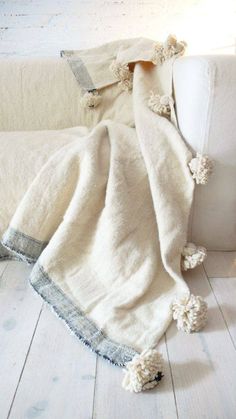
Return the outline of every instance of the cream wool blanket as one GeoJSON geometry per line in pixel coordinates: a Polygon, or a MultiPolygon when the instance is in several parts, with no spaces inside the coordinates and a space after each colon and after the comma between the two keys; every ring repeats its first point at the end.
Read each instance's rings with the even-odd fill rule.
{"type": "MultiPolygon", "coordinates": [[[[200,297],[192,297],[180,270],[196,266],[205,256],[204,249],[186,245],[188,220],[193,197],[195,178],[199,184],[208,173],[207,158],[199,156],[191,161],[192,156],[177,130],[172,95],[172,67],[174,58],[183,52],[183,45],[170,36],[164,45],[143,39],[120,41],[90,51],[62,53],[75,75],[81,90],[81,110],[84,114],[84,126],[64,130],[26,133],[11,142],[12,153],[6,163],[1,162],[1,206],[0,232],[4,233],[2,239],[1,258],[15,256],[34,264],[30,279],[32,286],[54,309],[80,339],[97,353],[116,365],[127,367],[123,386],[134,392],[153,387],[162,378],[160,357],[155,348],[174,316],[178,322],[178,327],[188,332],[199,330],[206,322],[206,306],[200,297]],[[18,185],[12,173],[13,161],[18,167],[18,185]],[[107,109],[112,109],[114,118],[106,118],[107,109]],[[21,153],[22,159],[16,159],[21,153]]],[[[8,133],[0,136],[2,156],[9,145],[8,133]]]]}

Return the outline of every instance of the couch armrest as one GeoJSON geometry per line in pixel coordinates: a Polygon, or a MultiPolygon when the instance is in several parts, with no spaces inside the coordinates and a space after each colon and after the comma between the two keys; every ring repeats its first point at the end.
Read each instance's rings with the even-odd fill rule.
{"type": "Polygon", "coordinates": [[[199,244],[205,245],[208,249],[217,250],[236,250],[236,119],[236,56],[230,56],[200,56],[179,58],[175,61],[173,78],[177,117],[180,130],[185,140],[192,149],[209,155],[214,161],[214,173],[206,186],[197,186],[195,193],[195,199],[190,220],[189,239],[199,244]]]}

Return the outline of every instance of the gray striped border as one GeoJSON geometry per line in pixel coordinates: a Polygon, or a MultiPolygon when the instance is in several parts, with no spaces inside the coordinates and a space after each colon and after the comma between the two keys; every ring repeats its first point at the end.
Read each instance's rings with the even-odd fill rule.
{"type": "MultiPolygon", "coordinates": [[[[22,260],[28,263],[35,263],[38,258],[47,244],[47,242],[40,241],[33,238],[11,227],[10,226],[4,234],[3,238],[1,243],[3,247],[9,251],[11,257],[11,254],[17,258],[22,260]]],[[[7,253],[5,249],[5,258],[7,258],[7,253]]],[[[2,255],[4,256],[4,251],[2,255]]]]}
{"type": "Polygon", "coordinates": [[[1,241],[0,244],[0,261],[3,260],[8,260],[13,259],[13,260],[17,257],[14,257],[14,255],[2,245],[1,241]]]}
{"type": "Polygon", "coordinates": [[[66,59],[77,81],[82,88],[86,91],[92,91],[96,90],[92,79],[86,67],[86,66],[80,57],[76,55],[73,51],[61,51],[61,57],[66,59]]]}
{"type": "MultiPolygon", "coordinates": [[[[137,353],[135,350],[125,345],[120,344],[113,341],[106,336],[103,331],[98,328],[83,312],[54,282],[45,271],[38,261],[32,270],[30,278],[30,283],[34,289],[53,310],[66,324],[73,333],[87,346],[94,352],[104,359],[117,366],[124,367],[137,353]]],[[[23,233],[12,228],[9,228],[3,236],[2,245],[0,243],[0,256],[1,260],[8,259],[13,259],[22,260],[28,263],[35,263],[38,258],[45,247],[48,243],[39,241],[23,233]]]]}
{"type": "Polygon", "coordinates": [[[41,265],[38,262],[33,269],[30,278],[30,282],[35,291],[42,297],[45,302],[49,304],[58,317],[62,319],[73,333],[87,346],[94,352],[104,359],[117,366],[124,367],[127,362],[131,361],[134,356],[138,353],[127,346],[115,342],[111,340],[90,320],[58,286],[54,283],[41,265]]]}

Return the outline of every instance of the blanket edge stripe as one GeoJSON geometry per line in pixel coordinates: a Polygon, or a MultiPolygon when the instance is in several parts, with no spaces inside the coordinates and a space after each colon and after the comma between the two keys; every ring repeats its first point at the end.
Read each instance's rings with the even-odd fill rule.
{"type": "MultiPolygon", "coordinates": [[[[9,258],[12,258],[12,256],[25,262],[30,264],[35,263],[42,252],[47,245],[47,242],[40,241],[33,238],[11,227],[10,226],[4,234],[1,242],[2,246],[9,251],[9,258]]],[[[3,256],[7,256],[6,255],[3,251],[3,256]]],[[[0,259],[2,256],[0,251],[0,253],[0,259]]]]}
{"type": "Polygon", "coordinates": [[[103,331],[98,328],[93,321],[88,318],[74,303],[53,281],[45,271],[42,265],[37,261],[32,271],[30,278],[30,283],[33,288],[43,299],[60,319],[64,321],[64,322],[73,334],[78,337],[81,342],[102,358],[116,366],[123,367],[137,354],[137,351],[125,345],[113,341],[105,335],[103,331]]]}

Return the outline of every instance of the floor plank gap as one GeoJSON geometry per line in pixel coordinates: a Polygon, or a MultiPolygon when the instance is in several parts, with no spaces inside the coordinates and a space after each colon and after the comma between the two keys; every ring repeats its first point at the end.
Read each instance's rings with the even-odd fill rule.
{"type": "Polygon", "coordinates": [[[211,289],[213,295],[215,299],[217,304],[226,328],[228,332],[232,343],[235,350],[236,352],[236,345],[234,341],[233,336],[232,336],[229,328],[228,325],[227,321],[223,312],[221,306],[220,302],[219,302],[214,290],[214,288],[212,286],[211,279],[213,279],[214,278],[209,278],[206,271],[204,264],[203,263],[203,268],[205,273],[208,280],[209,285],[211,289]]]}
{"type": "Polygon", "coordinates": [[[174,384],[172,368],[169,355],[168,348],[168,346],[166,334],[165,332],[165,339],[166,349],[168,361],[170,372],[172,386],[174,399],[175,403],[177,419],[179,419],[179,415],[178,410],[176,396],[175,392],[175,388],[174,384]]]}
{"type": "Polygon", "coordinates": [[[98,355],[96,355],[96,358],[95,373],[94,390],[93,393],[93,399],[92,414],[92,419],[95,419],[95,402],[96,392],[97,376],[97,371],[98,359],[98,355]]]}
{"type": "Polygon", "coordinates": [[[19,378],[15,391],[13,397],[10,407],[7,417],[7,419],[9,419],[16,396],[23,374],[27,361],[32,345],[34,338],[38,325],[42,312],[44,303],[43,305],[43,302],[37,319],[37,321],[32,336],[27,353],[25,359],[19,378]]]}
{"type": "Polygon", "coordinates": [[[1,263],[5,265],[0,273],[0,278],[1,280],[8,266],[8,262],[6,262],[2,261],[1,263]]]}

